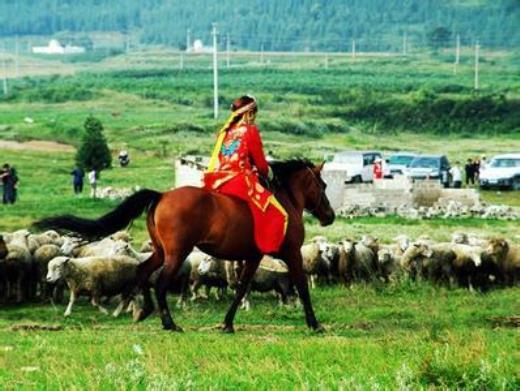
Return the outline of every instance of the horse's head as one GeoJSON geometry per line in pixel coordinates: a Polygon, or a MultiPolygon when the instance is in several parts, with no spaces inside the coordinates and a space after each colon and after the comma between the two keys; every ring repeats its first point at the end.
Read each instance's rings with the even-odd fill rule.
{"type": "Polygon", "coordinates": [[[320,164],[304,171],[305,188],[304,197],[305,202],[304,207],[315,217],[319,220],[322,226],[326,226],[332,224],[335,219],[335,213],[331,206],[325,191],[327,186],[321,176],[321,172],[324,166],[324,162],[320,164]]]}
{"type": "Polygon", "coordinates": [[[335,218],[335,214],[325,193],[326,185],[321,176],[321,172],[325,163],[316,166],[307,160],[288,160],[290,161],[272,163],[272,167],[276,177],[281,183],[282,187],[289,189],[294,199],[301,207],[309,212],[320,221],[322,226],[326,226],[332,224],[335,218]]]}

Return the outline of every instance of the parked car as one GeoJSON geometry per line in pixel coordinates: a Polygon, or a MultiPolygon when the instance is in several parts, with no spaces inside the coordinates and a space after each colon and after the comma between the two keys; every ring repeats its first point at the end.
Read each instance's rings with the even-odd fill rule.
{"type": "Polygon", "coordinates": [[[405,175],[414,180],[433,179],[437,179],[444,183],[449,183],[449,175],[450,165],[446,155],[419,155],[414,158],[405,171],[405,175]]]}
{"type": "Polygon", "coordinates": [[[345,151],[334,154],[331,162],[325,165],[325,169],[329,171],[345,171],[345,183],[354,183],[369,182],[373,180],[373,164],[376,159],[382,159],[382,156],[380,152],[372,151],[345,151]]]}
{"type": "Polygon", "coordinates": [[[490,188],[492,187],[507,188],[514,190],[520,190],[520,153],[514,153],[512,154],[507,154],[494,156],[485,167],[481,167],[479,180],[481,188],[490,188]]]}
{"type": "Polygon", "coordinates": [[[389,156],[389,162],[388,166],[391,176],[398,175],[403,175],[406,169],[417,155],[416,153],[408,152],[398,152],[389,156]]]}

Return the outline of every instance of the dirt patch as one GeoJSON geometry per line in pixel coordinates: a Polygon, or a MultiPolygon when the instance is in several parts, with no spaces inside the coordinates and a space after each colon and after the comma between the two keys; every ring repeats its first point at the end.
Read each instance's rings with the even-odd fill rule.
{"type": "Polygon", "coordinates": [[[11,327],[12,332],[13,331],[59,331],[63,329],[63,327],[59,325],[55,325],[35,324],[19,324],[11,327]]]}
{"type": "Polygon", "coordinates": [[[519,328],[520,326],[520,316],[511,316],[507,317],[499,317],[489,318],[489,320],[494,328],[500,327],[504,327],[519,328]]]}
{"type": "Polygon", "coordinates": [[[75,147],[65,144],[49,141],[42,141],[34,140],[22,143],[20,142],[4,140],[0,140],[0,149],[19,150],[37,151],[58,152],[75,152],[75,147]]]}

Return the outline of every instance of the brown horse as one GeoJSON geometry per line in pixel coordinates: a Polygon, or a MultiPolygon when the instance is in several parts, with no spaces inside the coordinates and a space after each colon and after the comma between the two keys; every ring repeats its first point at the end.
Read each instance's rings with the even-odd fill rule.
{"type": "MultiPolygon", "coordinates": [[[[103,237],[125,227],[147,208],[147,227],[153,243],[154,251],[150,258],[140,265],[139,276],[145,299],[141,319],[145,318],[154,310],[147,284],[149,276],[163,264],[163,269],[156,282],[155,291],[163,327],[169,330],[181,330],[173,321],[166,300],[168,284],[178,272],[185,259],[195,246],[207,254],[223,259],[246,261],[236,291],[235,297],[225,317],[223,331],[233,332],[233,322],[237,309],[260,262],[262,255],[255,245],[252,216],[247,204],[239,199],[203,189],[186,186],[164,193],[147,190],[140,191],[129,197],[113,211],[97,220],[90,220],[69,216],[64,216],[45,219],[36,224],[41,227],[73,231],[87,237],[103,237]]],[[[307,210],[325,226],[333,223],[335,216],[325,193],[326,186],[320,175],[323,165],[316,166],[307,160],[291,160],[283,162],[276,162],[271,165],[277,181],[275,192],[276,197],[288,213],[289,218],[286,236],[279,252],[273,255],[286,262],[303,304],[307,325],[314,330],[322,330],[312,308],[307,282],[303,270],[300,249],[304,239],[303,211],[307,210]]]]}

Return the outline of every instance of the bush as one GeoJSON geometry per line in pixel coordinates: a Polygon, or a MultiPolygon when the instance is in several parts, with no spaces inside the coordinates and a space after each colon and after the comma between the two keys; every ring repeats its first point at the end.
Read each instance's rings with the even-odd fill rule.
{"type": "Polygon", "coordinates": [[[103,126],[101,122],[93,116],[89,116],[84,123],[85,133],[83,137],[81,145],[76,154],[76,164],[85,171],[94,169],[98,172],[111,166],[111,155],[105,138],[103,134],[103,126]]]}

